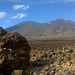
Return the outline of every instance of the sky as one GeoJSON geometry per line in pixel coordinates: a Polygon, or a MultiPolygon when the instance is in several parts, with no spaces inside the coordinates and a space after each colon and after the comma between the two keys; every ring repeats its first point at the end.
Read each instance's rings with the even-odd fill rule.
{"type": "Polygon", "coordinates": [[[54,20],[58,18],[68,19],[74,21],[75,21],[75,0],[0,0],[0,27],[7,28],[17,24],[21,22],[28,21],[34,21],[40,23],[48,22],[54,20]]]}

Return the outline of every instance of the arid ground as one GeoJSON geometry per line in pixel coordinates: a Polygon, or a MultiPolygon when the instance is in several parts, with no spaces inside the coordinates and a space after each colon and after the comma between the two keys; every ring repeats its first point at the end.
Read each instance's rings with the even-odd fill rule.
{"type": "Polygon", "coordinates": [[[36,50],[42,50],[55,49],[64,47],[69,46],[73,46],[75,42],[75,40],[29,40],[29,43],[31,47],[31,49],[36,50]]]}
{"type": "Polygon", "coordinates": [[[61,40],[63,41],[59,40],[54,40],[52,41],[48,40],[44,40],[44,41],[42,40],[40,41],[29,41],[31,48],[32,49],[30,55],[30,68],[29,66],[30,71],[30,75],[75,75],[75,43],[74,45],[75,41],[75,40],[61,40]]]}

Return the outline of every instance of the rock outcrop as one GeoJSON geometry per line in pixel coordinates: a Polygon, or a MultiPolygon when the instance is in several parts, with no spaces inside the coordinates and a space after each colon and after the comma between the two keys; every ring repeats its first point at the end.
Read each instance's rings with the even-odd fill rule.
{"type": "Polygon", "coordinates": [[[19,33],[15,32],[11,33],[7,33],[5,30],[0,27],[0,75],[2,74],[5,75],[11,75],[11,73],[15,70],[24,70],[28,67],[26,66],[29,65],[30,55],[30,47],[28,43],[26,38],[20,35],[19,33]]]}
{"type": "Polygon", "coordinates": [[[2,36],[6,34],[8,32],[6,31],[1,27],[0,28],[0,36],[2,36]]]}

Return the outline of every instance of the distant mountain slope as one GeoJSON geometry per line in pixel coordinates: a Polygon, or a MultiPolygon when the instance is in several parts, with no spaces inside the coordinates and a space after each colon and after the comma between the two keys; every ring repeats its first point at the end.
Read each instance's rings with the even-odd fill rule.
{"type": "Polygon", "coordinates": [[[74,39],[75,37],[75,22],[71,21],[72,20],[58,18],[58,19],[55,20],[50,22],[44,23],[39,23],[30,21],[26,21],[18,24],[14,26],[7,28],[6,31],[11,32],[15,32],[15,31],[20,33],[22,35],[28,38],[29,39],[74,39]]]}

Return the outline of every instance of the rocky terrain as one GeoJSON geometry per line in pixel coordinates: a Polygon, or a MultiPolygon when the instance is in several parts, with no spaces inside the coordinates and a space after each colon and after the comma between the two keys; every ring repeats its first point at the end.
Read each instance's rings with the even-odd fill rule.
{"type": "Polygon", "coordinates": [[[26,38],[15,32],[11,33],[6,32],[3,28],[0,27],[0,75],[12,75],[10,74],[14,75],[18,75],[19,74],[20,75],[21,70],[24,71],[26,70],[28,65],[29,65],[30,57],[30,50],[31,50],[26,38]]]}
{"type": "Polygon", "coordinates": [[[36,50],[32,50],[30,55],[31,59],[30,58],[31,68],[30,75],[75,75],[75,46],[70,46],[68,47],[64,47],[59,49],[53,50],[44,50],[40,51],[36,50]]]}
{"type": "MultiPolygon", "coordinates": [[[[75,44],[73,43],[71,47],[70,44],[64,47],[60,46],[62,47],[57,48],[53,49],[49,48],[49,47],[45,49],[46,48],[41,48],[41,50],[38,49],[40,48],[36,49],[32,49],[32,51],[28,43],[26,38],[15,32],[11,33],[6,32],[3,28],[0,27],[0,75],[75,75],[75,44]]],[[[56,46],[58,47],[58,45],[56,46]]]]}

